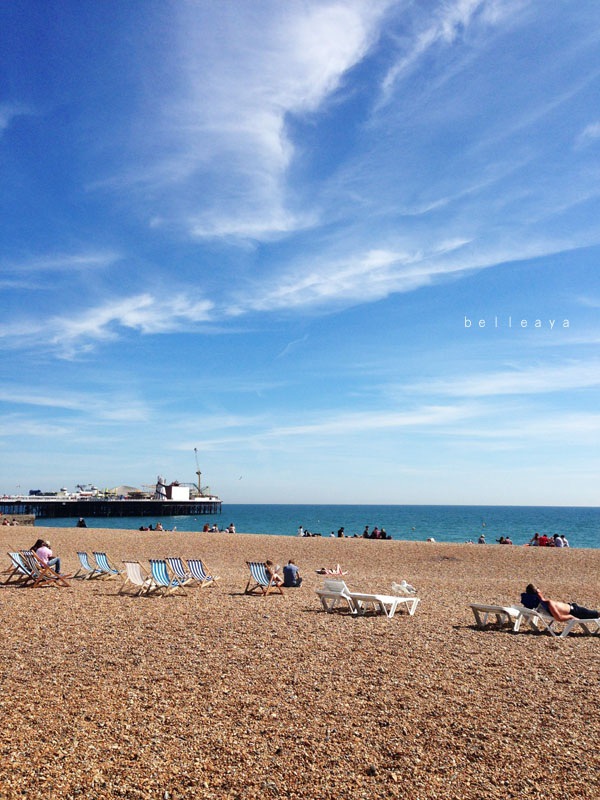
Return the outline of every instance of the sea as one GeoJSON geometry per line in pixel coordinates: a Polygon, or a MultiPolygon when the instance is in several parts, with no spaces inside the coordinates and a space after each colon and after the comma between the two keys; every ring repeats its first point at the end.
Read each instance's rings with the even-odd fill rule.
{"type": "MultiPolygon", "coordinates": [[[[450,542],[457,543],[476,542],[483,533],[488,544],[495,544],[499,538],[509,536],[515,545],[527,544],[536,531],[552,536],[556,533],[565,535],[571,547],[600,549],[600,507],[554,507],[423,505],[353,505],[223,504],[219,515],[161,517],[155,520],[145,517],[85,518],[88,528],[129,529],[136,530],[160,522],[165,530],[201,531],[206,523],[224,529],[232,522],[238,533],[297,536],[299,527],[326,538],[343,526],[346,536],[361,535],[366,526],[383,528],[394,540],[450,542]]],[[[70,518],[36,520],[36,527],[74,527],[78,520],[70,518]]]]}

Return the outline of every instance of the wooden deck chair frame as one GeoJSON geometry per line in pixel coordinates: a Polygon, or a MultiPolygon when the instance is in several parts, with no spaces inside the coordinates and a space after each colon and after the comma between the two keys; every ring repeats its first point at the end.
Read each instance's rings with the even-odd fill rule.
{"type": "Polygon", "coordinates": [[[273,576],[270,576],[264,562],[252,562],[248,561],[246,562],[251,574],[243,594],[254,594],[258,592],[262,596],[266,596],[271,593],[277,593],[284,594],[282,587],[275,582],[273,576]]]}
{"type": "Polygon", "coordinates": [[[184,595],[188,595],[181,581],[170,569],[168,564],[165,559],[149,559],[151,574],[154,584],[155,585],[146,592],[149,594],[159,593],[163,598],[174,594],[179,591],[184,595]]]}
{"type": "Polygon", "coordinates": [[[111,579],[115,577],[119,577],[121,573],[109,560],[106,552],[100,552],[94,551],[93,554],[97,567],[96,568],[98,575],[101,579],[111,579]]]}
{"type": "Polygon", "coordinates": [[[32,588],[47,586],[61,587],[69,587],[69,583],[64,576],[60,575],[51,567],[44,564],[34,551],[19,551],[27,564],[31,569],[33,581],[32,588]]]}
{"type": "Polygon", "coordinates": [[[119,589],[118,594],[125,594],[128,587],[132,587],[136,590],[134,595],[139,596],[146,593],[154,586],[154,582],[151,576],[138,561],[124,561],[123,563],[125,568],[123,581],[119,589]]]}
{"type": "Polygon", "coordinates": [[[219,581],[221,577],[210,574],[205,562],[201,559],[188,559],[187,562],[192,578],[203,588],[217,585],[217,581],[219,581]]]}

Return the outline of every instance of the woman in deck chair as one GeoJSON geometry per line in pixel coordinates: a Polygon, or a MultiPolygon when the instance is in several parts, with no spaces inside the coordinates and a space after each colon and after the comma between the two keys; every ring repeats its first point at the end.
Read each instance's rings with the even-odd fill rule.
{"type": "Polygon", "coordinates": [[[586,608],[581,606],[576,603],[569,603],[551,600],[543,596],[534,584],[530,584],[526,587],[526,591],[521,596],[521,603],[527,608],[535,609],[539,605],[556,620],[562,622],[575,618],[580,619],[596,619],[600,618],[600,611],[586,608]]]}
{"type": "Polygon", "coordinates": [[[38,539],[32,549],[40,560],[44,566],[48,566],[56,571],[59,575],[61,571],[60,558],[58,557],[54,557],[51,549],[50,548],[50,542],[38,539]]]}
{"type": "Polygon", "coordinates": [[[278,568],[274,566],[273,562],[268,559],[265,563],[267,573],[275,586],[281,586],[283,583],[283,578],[278,574],[277,570],[278,568]]]}

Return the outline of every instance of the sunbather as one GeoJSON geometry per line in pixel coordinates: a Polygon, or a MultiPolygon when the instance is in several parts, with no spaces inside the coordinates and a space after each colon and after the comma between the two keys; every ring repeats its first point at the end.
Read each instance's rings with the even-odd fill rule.
{"type": "Polygon", "coordinates": [[[581,619],[596,619],[600,618],[600,611],[586,608],[581,606],[576,603],[569,603],[551,600],[543,596],[534,584],[529,584],[521,597],[522,604],[528,608],[536,609],[538,605],[551,614],[554,619],[563,622],[574,618],[581,619]]]}

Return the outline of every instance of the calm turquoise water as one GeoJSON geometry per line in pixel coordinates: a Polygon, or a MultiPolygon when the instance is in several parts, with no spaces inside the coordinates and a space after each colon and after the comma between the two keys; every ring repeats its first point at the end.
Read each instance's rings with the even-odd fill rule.
{"type": "MultiPolygon", "coordinates": [[[[534,533],[564,534],[572,547],[600,548],[600,508],[472,506],[340,505],[263,505],[223,504],[222,515],[193,517],[164,517],[160,519],[165,529],[175,528],[185,531],[200,531],[206,522],[224,528],[232,521],[239,532],[296,536],[299,524],[312,532],[318,532],[325,536],[343,526],[347,535],[362,534],[365,525],[382,527],[395,539],[423,541],[430,537],[441,542],[456,542],[475,541],[483,531],[488,543],[494,543],[498,537],[509,535],[515,544],[526,544],[534,533]]],[[[147,518],[87,518],[87,527],[137,529],[142,525],[154,524],[158,521],[147,518]]],[[[36,521],[36,526],[70,527],[75,525],[75,518],[36,521]]]]}

